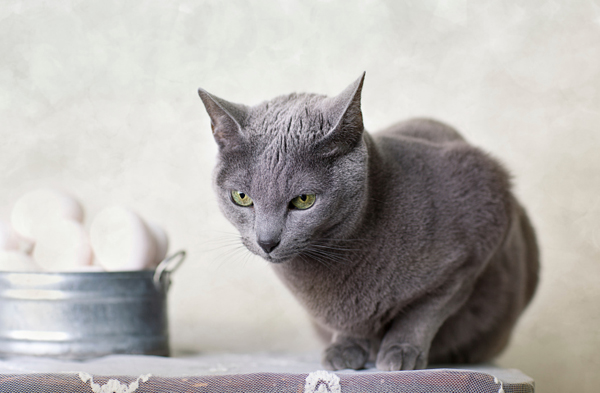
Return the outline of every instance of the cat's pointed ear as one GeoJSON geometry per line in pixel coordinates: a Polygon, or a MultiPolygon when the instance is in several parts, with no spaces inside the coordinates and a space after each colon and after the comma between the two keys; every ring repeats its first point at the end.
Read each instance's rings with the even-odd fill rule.
{"type": "Polygon", "coordinates": [[[215,140],[219,146],[220,150],[227,149],[237,149],[246,141],[242,130],[247,114],[247,109],[244,105],[232,103],[210,94],[199,87],[198,93],[206,109],[211,121],[211,127],[215,140]]]}
{"type": "Polygon", "coordinates": [[[364,129],[361,107],[361,94],[365,75],[364,71],[360,78],[347,87],[344,91],[337,96],[329,99],[328,112],[335,125],[325,136],[320,142],[326,150],[326,155],[330,156],[341,155],[346,153],[353,149],[361,140],[364,129]]]}

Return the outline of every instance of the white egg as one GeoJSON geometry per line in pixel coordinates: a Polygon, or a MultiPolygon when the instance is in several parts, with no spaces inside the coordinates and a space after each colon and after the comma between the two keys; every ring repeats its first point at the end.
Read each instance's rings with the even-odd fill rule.
{"type": "Polygon", "coordinates": [[[33,247],[33,242],[18,235],[10,223],[0,220],[0,250],[10,250],[19,251],[25,254],[31,254],[33,247]]]}
{"type": "Polygon", "coordinates": [[[93,265],[83,266],[78,266],[70,270],[70,272],[79,272],[83,273],[94,272],[105,272],[106,270],[102,267],[98,265],[94,264],[93,265]]]}
{"type": "Polygon", "coordinates": [[[32,272],[39,271],[40,268],[30,256],[15,250],[0,250],[0,271],[15,272],[32,272]]]}
{"type": "Polygon", "coordinates": [[[84,213],[81,204],[76,200],[70,196],[62,192],[51,189],[40,189],[27,193],[17,200],[12,210],[11,219],[12,224],[17,233],[26,238],[31,240],[35,240],[37,236],[37,232],[43,229],[42,227],[53,226],[55,222],[62,221],[66,219],[75,221],[82,222],[84,213]]]}
{"type": "Polygon", "coordinates": [[[156,253],[154,261],[155,267],[159,264],[164,260],[167,254],[169,245],[169,240],[167,235],[165,231],[161,226],[154,222],[147,221],[147,226],[151,233],[155,242],[156,246],[156,253]]]}
{"type": "Polygon", "coordinates": [[[70,271],[75,270],[83,266],[88,266],[92,264],[93,256],[88,235],[81,223],[69,220],[55,221],[51,226],[46,226],[36,231],[36,242],[33,254],[34,259],[45,271],[70,271]]]}
{"type": "Polygon", "coordinates": [[[114,206],[105,209],[98,213],[92,222],[90,230],[91,242],[94,253],[99,264],[108,271],[126,271],[150,269],[155,266],[156,244],[150,231],[142,219],[134,212],[124,207],[114,206]]]}
{"type": "Polygon", "coordinates": [[[19,241],[18,236],[15,232],[10,224],[4,221],[0,220],[0,250],[19,250],[19,241]]]}

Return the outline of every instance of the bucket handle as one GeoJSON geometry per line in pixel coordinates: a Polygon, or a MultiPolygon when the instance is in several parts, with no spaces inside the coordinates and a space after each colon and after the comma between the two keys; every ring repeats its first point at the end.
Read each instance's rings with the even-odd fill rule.
{"type": "MultiPolygon", "coordinates": [[[[166,272],[171,273],[178,269],[186,257],[186,253],[183,249],[164,259],[157,267],[154,274],[153,279],[154,284],[157,288],[161,288],[161,282],[162,278],[166,272]]],[[[166,289],[168,289],[168,283],[166,289]]]]}

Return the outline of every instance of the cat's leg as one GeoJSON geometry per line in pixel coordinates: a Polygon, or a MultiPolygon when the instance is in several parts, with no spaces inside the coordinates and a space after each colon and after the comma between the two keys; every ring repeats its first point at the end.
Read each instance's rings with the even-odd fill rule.
{"type": "Polygon", "coordinates": [[[438,330],[447,318],[453,314],[465,303],[472,291],[472,285],[463,278],[456,277],[437,290],[401,312],[392,322],[391,326],[384,336],[377,355],[376,365],[378,369],[391,371],[421,369],[426,367],[428,358],[429,349],[438,330]]]}
{"type": "Polygon", "coordinates": [[[352,369],[362,369],[369,359],[371,354],[378,343],[378,340],[367,338],[361,338],[351,337],[340,333],[336,333],[329,347],[324,351],[322,361],[323,366],[329,370],[352,369]]]}
{"type": "Polygon", "coordinates": [[[513,227],[506,239],[503,247],[499,249],[490,260],[485,270],[479,277],[473,291],[468,300],[456,313],[447,319],[438,331],[432,343],[429,358],[430,362],[441,363],[470,363],[488,361],[501,352],[508,343],[512,330],[519,316],[530,301],[537,284],[539,264],[539,253],[532,226],[521,207],[513,220],[513,227]]]}
{"type": "Polygon", "coordinates": [[[316,320],[312,319],[311,322],[314,329],[318,337],[322,343],[327,344],[332,342],[333,336],[333,332],[317,322],[316,320]]]}

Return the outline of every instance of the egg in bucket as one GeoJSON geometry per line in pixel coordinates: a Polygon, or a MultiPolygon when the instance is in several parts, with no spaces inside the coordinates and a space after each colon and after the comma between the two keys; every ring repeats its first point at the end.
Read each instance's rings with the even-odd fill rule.
{"type": "Polygon", "coordinates": [[[0,227],[0,356],[45,356],[72,359],[83,359],[118,353],[136,354],[169,355],[167,299],[171,273],[177,269],[186,257],[182,250],[166,258],[168,243],[166,234],[156,224],[148,224],[133,212],[120,207],[106,208],[93,219],[89,236],[82,230],[80,209],[65,194],[45,192],[36,195],[46,197],[45,206],[54,206],[54,213],[40,218],[41,209],[35,210],[36,200],[29,193],[16,203],[12,214],[13,232],[5,224],[0,227]]]}

